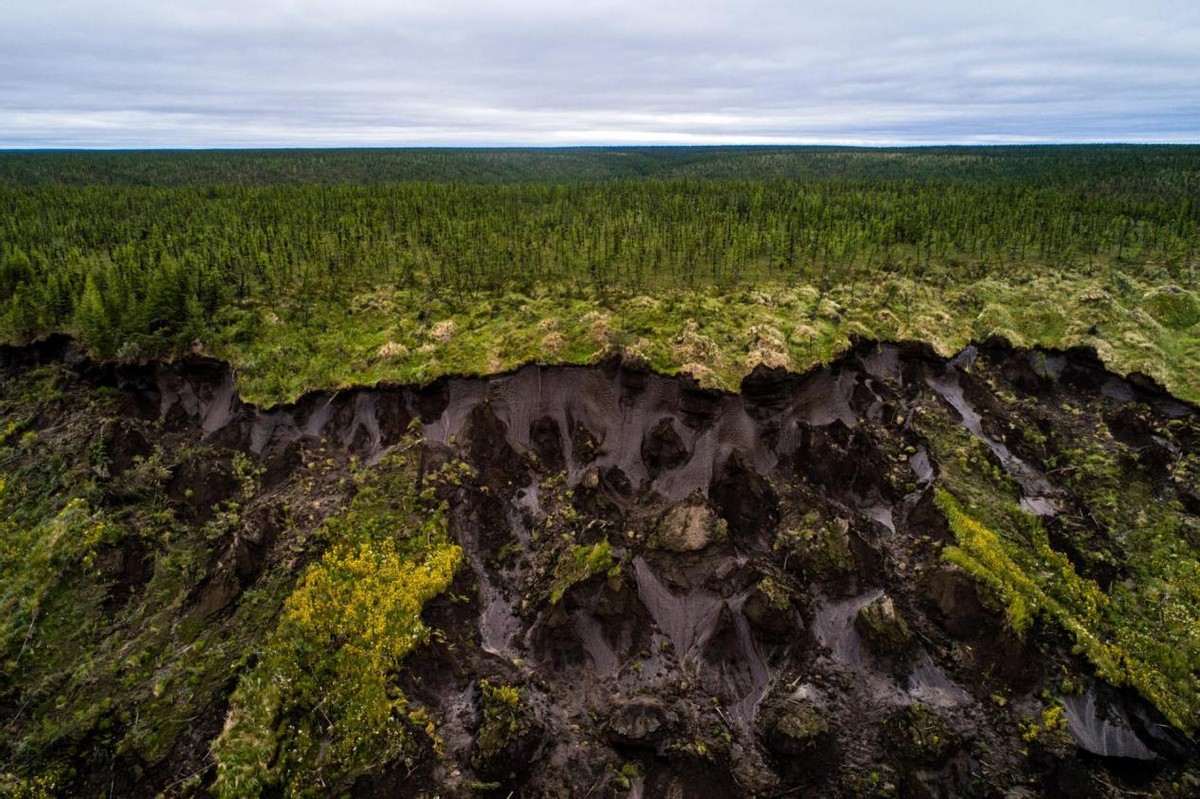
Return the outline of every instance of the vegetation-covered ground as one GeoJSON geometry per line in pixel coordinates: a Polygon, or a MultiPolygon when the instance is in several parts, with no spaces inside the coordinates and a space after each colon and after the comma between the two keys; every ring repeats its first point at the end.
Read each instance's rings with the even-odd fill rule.
{"type": "Polygon", "coordinates": [[[447,588],[462,557],[432,496],[417,496],[415,439],[406,439],[382,462],[363,469],[343,449],[329,454],[321,441],[270,462],[201,435],[184,414],[147,420],[154,412],[107,382],[84,386],[64,364],[51,363],[5,385],[0,405],[5,424],[0,452],[0,586],[3,732],[0,759],[11,765],[41,763],[31,781],[0,777],[0,792],[22,795],[108,795],[105,773],[120,765],[121,796],[145,783],[169,794],[191,793],[214,781],[221,795],[246,796],[283,784],[314,792],[315,786],[348,783],[369,763],[396,759],[433,732],[384,679],[386,674],[430,634],[419,616],[424,603],[447,588]],[[213,756],[221,766],[219,775],[207,773],[213,756]]]}
{"type": "Polygon", "coordinates": [[[1200,147],[1041,147],[866,150],[823,148],[0,154],[0,343],[0,414],[0,795],[441,796],[574,795],[945,795],[1192,796],[1200,787],[1200,571],[1200,351],[1200,147]],[[530,363],[592,365],[499,373],[530,363]]]}
{"type": "Polygon", "coordinates": [[[56,331],[74,333],[98,356],[129,361],[203,351],[235,363],[245,395],[268,403],[294,398],[307,389],[501,371],[527,361],[587,363],[618,350],[664,371],[689,370],[709,383],[733,389],[757,362],[807,368],[846,348],[852,336],[932,341],[945,354],[994,332],[1019,343],[1059,346],[1090,343],[1116,371],[1145,371],[1185,398],[1200,398],[1200,302],[1195,274],[1200,248],[1200,147],[1054,147],[887,150],[736,148],[509,151],[371,151],[148,154],[0,154],[0,339],[23,343],[56,331]]]}

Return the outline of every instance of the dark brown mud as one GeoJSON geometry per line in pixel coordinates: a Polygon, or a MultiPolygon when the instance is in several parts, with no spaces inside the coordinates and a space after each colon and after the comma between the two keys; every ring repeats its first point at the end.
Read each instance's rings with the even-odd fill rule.
{"type": "MultiPolygon", "coordinates": [[[[627,796],[634,797],[844,795],[960,796],[1113,795],[1171,785],[1196,763],[1195,746],[1137,695],[1101,683],[1061,637],[1020,641],[1007,630],[1002,611],[939,552],[951,536],[931,494],[943,467],[912,419],[935,408],[985,444],[993,466],[1015,484],[1022,506],[1061,533],[1063,549],[1085,546],[1071,532],[1095,526],[1037,449],[1012,428],[1012,397],[1040,409],[1052,425],[1068,400],[1098,417],[1153,470],[1167,444],[1153,431],[1169,419],[1197,428],[1198,411],[1141,377],[1111,375],[1091,351],[1020,350],[992,340],[945,360],[921,344],[860,343],[837,362],[801,375],[759,368],[736,395],[705,390],[687,377],[667,377],[613,362],[591,367],[528,367],[489,378],[446,378],[424,387],[376,387],[307,395],[295,404],[260,409],[239,400],[230,369],[205,359],[139,366],[92,365],[63,338],[32,348],[0,350],[0,368],[10,378],[43,361],[71,363],[80,380],[119,392],[122,417],[111,433],[124,459],[144,445],[124,420],[149,420],[192,429],[208,445],[257,458],[267,484],[287,484],[305,446],[319,441],[332,456],[374,463],[417,422],[425,443],[423,476],[446,500],[466,564],[451,592],[428,607],[427,619],[445,635],[411,657],[397,679],[411,700],[431,710],[446,752],[416,768],[397,764],[355,784],[360,795],[627,796]],[[529,725],[502,753],[479,751],[480,680],[518,686],[529,725]],[[1071,738],[1054,752],[1025,739],[1022,724],[1062,682],[1066,673],[1087,690],[1062,697],[1071,738]],[[552,602],[557,562],[573,546],[609,542],[617,567],[569,586],[552,602]],[[468,478],[448,480],[446,464],[465,464],[468,478]]],[[[286,532],[266,517],[229,547],[217,576],[194,592],[206,614],[224,611],[259,574],[286,532]]],[[[198,515],[234,489],[219,461],[197,461],[175,476],[198,515]]],[[[1172,482],[1164,471],[1157,477],[1163,498],[1196,512],[1195,487],[1172,482]]],[[[136,592],[144,553],[113,554],[136,592]]]]}

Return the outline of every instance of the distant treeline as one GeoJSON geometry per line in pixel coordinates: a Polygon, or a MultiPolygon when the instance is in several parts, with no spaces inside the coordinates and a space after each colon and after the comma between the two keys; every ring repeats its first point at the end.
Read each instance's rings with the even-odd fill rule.
{"type": "Polygon", "coordinates": [[[0,161],[0,294],[0,339],[23,340],[61,329],[77,333],[100,352],[112,353],[131,340],[144,350],[171,350],[221,324],[223,309],[257,300],[327,305],[369,285],[385,284],[468,300],[479,292],[529,292],[535,288],[627,293],[665,286],[767,282],[808,283],[824,289],[896,272],[944,284],[992,276],[1018,281],[1022,272],[1049,267],[1077,270],[1135,269],[1160,279],[1193,284],[1200,251],[1200,147],[1066,147],[879,150],[716,148],[585,150],[250,152],[222,153],[8,154],[0,161]],[[422,174],[423,182],[369,183],[369,177],[422,174]],[[671,175],[588,181],[606,171],[671,175]],[[755,179],[713,177],[725,173],[758,175],[755,179]],[[803,169],[821,177],[793,177],[803,169]]]}
{"type": "Polygon", "coordinates": [[[1031,146],[885,148],[741,146],[723,147],[450,148],[277,150],[141,151],[0,151],[0,186],[94,185],[121,186],[360,184],[396,182],[561,183],[631,179],[810,180],[1015,182],[1023,185],[1102,189],[1155,194],[1164,199],[1200,192],[1200,145],[1067,145],[1031,146]]]}

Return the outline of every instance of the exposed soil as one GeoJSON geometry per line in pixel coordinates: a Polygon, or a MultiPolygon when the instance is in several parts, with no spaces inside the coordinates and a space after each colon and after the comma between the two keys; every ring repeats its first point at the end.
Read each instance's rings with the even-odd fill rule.
{"type": "MultiPolygon", "coordinates": [[[[422,388],[380,387],[308,395],[293,405],[259,409],[239,401],[229,369],[207,359],[126,368],[90,364],[59,338],[37,347],[0,351],[0,366],[9,381],[40,361],[70,362],[81,384],[109,386],[120,394],[120,415],[107,427],[113,470],[125,470],[153,444],[153,424],[190,430],[213,454],[183,463],[171,476],[171,496],[196,524],[237,487],[228,460],[239,451],[262,465],[265,486],[287,487],[301,468],[300,447],[320,444],[329,458],[374,463],[418,420],[425,443],[423,474],[449,503],[453,533],[467,555],[452,591],[427,607],[427,620],[445,634],[410,657],[397,680],[411,700],[430,709],[446,752],[415,766],[395,764],[356,784],[354,793],[371,796],[951,796],[1114,795],[1146,789],[1186,796],[1197,749],[1136,694],[1100,683],[1061,634],[1018,640],[972,577],[940,558],[950,534],[931,493],[942,468],[912,419],[936,407],[986,444],[993,464],[1016,483],[1023,508],[1044,518],[1056,546],[1103,586],[1120,577],[1118,564],[1105,572],[1084,551],[1106,536],[1046,465],[1046,452],[1021,433],[1031,421],[1066,431],[1077,422],[1065,402],[1103,419],[1168,501],[1198,513],[1196,486],[1173,481],[1164,465],[1179,447],[1200,447],[1200,413],[1143,378],[1111,375],[1090,351],[1026,352],[993,340],[946,360],[922,345],[862,343],[836,362],[803,375],[759,368],[736,395],[704,390],[688,377],[666,377],[612,362],[593,367],[536,367],[487,378],[450,378],[422,388]],[[526,725],[501,753],[479,751],[481,680],[519,686],[526,725]],[[552,603],[551,588],[566,538],[579,545],[609,541],[618,568],[581,580],[552,603]],[[1021,722],[1041,708],[1040,695],[1057,693],[1066,673],[1087,690],[1063,698],[1071,733],[1064,747],[1023,740],[1021,722]],[[1154,430],[1172,419],[1185,431],[1168,444],[1154,430]],[[793,546],[793,532],[816,529],[819,545],[793,546]],[[460,461],[472,477],[446,481],[442,467],[460,461]],[[1010,397],[1028,401],[1017,416],[1010,397]]],[[[189,601],[206,618],[229,612],[244,589],[278,564],[290,534],[278,512],[267,506],[255,512],[189,601]]],[[[109,601],[123,604],[146,579],[153,555],[128,544],[102,556],[121,587],[109,601]]],[[[176,752],[203,771],[200,746],[176,752]]],[[[141,782],[132,793],[154,795],[167,783],[141,782]]]]}

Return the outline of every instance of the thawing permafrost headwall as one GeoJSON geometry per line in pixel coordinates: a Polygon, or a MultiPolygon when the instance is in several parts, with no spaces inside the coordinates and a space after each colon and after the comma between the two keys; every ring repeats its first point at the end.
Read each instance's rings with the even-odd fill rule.
{"type": "MultiPolygon", "coordinates": [[[[235,371],[222,362],[198,357],[139,365],[93,364],[82,357],[70,339],[60,336],[26,347],[0,347],[0,371],[55,360],[71,362],[98,382],[111,384],[136,396],[135,415],[170,417],[178,415],[198,420],[206,434],[265,458],[275,457],[297,442],[325,440],[371,463],[403,435],[412,419],[420,419],[426,440],[446,445],[459,437],[474,409],[485,404],[504,427],[507,443],[519,451],[558,449],[572,486],[583,472],[573,449],[586,439],[599,444],[599,455],[589,463],[604,471],[615,467],[636,487],[648,487],[671,501],[707,490],[719,469],[735,451],[750,459],[745,465],[764,475],[799,448],[804,430],[839,423],[853,429],[862,418],[878,424],[903,413],[874,389],[881,381],[897,381],[910,392],[933,390],[955,409],[968,430],[985,442],[1022,490],[1025,509],[1043,515],[1053,515],[1058,492],[1048,479],[983,431],[980,416],[965,397],[960,381],[982,347],[1003,352],[1005,358],[1042,377],[1072,381],[1117,401],[1145,401],[1168,418],[1197,412],[1142,375],[1123,377],[1107,371],[1092,350],[1018,350],[996,341],[970,346],[952,358],[942,358],[921,342],[861,342],[832,363],[800,374],[760,368],[744,379],[740,395],[701,388],[688,376],[666,376],[611,360],[595,366],[526,366],[509,373],[485,377],[444,377],[424,386],[377,386],[308,393],[294,403],[262,408],[242,401],[236,391],[235,371]],[[644,441],[667,423],[687,454],[683,465],[651,473],[642,450],[644,441]]],[[[932,479],[927,453],[920,451],[910,461],[916,478],[923,483],[932,479]]],[[[887,525],[886,511],[867,496],[859,509],[887,525]]]]}
{"type": "MultiPolygon", "coordinates": [[[[1198,412],[1144,378],[1110,374],[1091,351],[1016,350],[998,341],[969,347],[952,358],[941,358],[923,344],[862,342],[831,364],[800,374],[760,369],[745,379],[739,394],[704,389],[687,376],[663,376],[613,360],[594,366],[527,366],[510,373],[481,378],[445,377],[425,386],[381,386],[311,393],[290,404],[261,409],[238,398],[234,371],[221,362],[197,358],[141,365],[94,364],[81,356],[68,339],[55,339],[33,347],[0,349],[0,371],[15,371],[44,361],[66,361],[89,382],[119,389],[122,415],[200,426],[209,441],[255,454],[267,464],[267,474],[287,475],[301,445],[320,442],[371,463],[400,441],[415,419],[429,444],[454,449],[471,442],[535,455],[544,472],[564,472],[571,487],[592,479],[616,506],[658,496],[663,506],[711,493],[731,472],[769,477],[800,470],[825,493],[830,504],[883,535],[906,526],[913,493],[896,492],[880,475],[879,450],[855,451],[853,431],[864,426],[903,428],[920,399],[935,394],[955,411],[962,426],[984,443],[1021,490],[1024,508],[1044,516],[1060,512],[1065,496],[1050,478],[990,434],[984,411],[973,404],[982,384],[971,372],[981,350],[1005,371],[1010,384],[1062,383],[1078,393],[1117,402],[1144,402],[1162,416],[1178,418],[1198,412]],[[830,457],[829,442],[845,447],[837,458],[830,457]]],[[[710,571],[726,567],[720,557],[696,567],[687,590],[665,584],[659,565],[638,554],[632,568],[637,597],[686,670],[690,659],[722,629],[732,630],[733,663],[718,690],[729,695],[728,713],[739,726],[748,725],[778,671],[746,625],[744,590],[724,597],[705,586],[710,571]]],[[[900,682],[864,663],[853,620],[859,608],[883,594],[875,585],[841,600],[816,598],[810,631],[832,661],[855,672],[871,697],[885,703],[921,701],[934,706],[959,707],[971,699],[923,650],[908,677],[900,682]]],[[[519,598],[501,575],[491,574],[472,531],[461,530],[479,593],[479,640],[486,651],[516,659],[532,649],[538,621],[518,618],[519,598]]],[[[1067,703],[1067,718],[1081,747],[1097,753],[1136,758],[1150,754],[1129,727],[1109,724],[1092,695],[1067,703]]],[[[626,654],[615,652],[593,612],[576,608],[570,622],[597,678],[615,673],[626,654]]],[[[509,523],[521,538],[520,505],[537,515],[537,479],[532,473],[527,487],[510,498],[509,523]]],[[[906,460],[912,483],[923,487],[935,480],[937,464],[920,445],[906,460]]]]}

